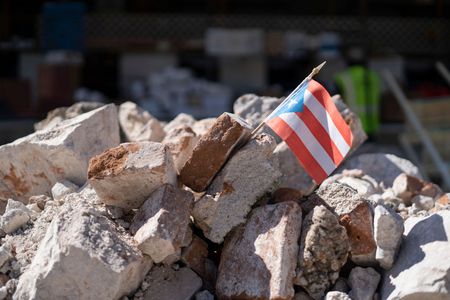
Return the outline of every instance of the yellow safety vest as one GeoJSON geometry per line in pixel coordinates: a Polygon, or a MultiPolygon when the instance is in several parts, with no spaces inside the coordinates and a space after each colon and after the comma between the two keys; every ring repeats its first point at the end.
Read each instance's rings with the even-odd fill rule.
{"type": "Polygon", "coordinates": [[[379,125],[379,113],[380,91],[380,83],[378,75],[374,72],[367,69],[361,66],[352,66],[346,71],[338,73],[335,77],[336,81],[344,99],[353,111],[358,115],[361,120],[364,130],[369,134],[377,132],[379,125]]]}

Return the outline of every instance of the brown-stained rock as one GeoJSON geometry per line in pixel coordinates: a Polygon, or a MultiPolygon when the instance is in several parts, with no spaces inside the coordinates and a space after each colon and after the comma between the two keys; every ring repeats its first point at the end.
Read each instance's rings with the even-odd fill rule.
{"type": "Polygon", "coordinates": [[[302,226],[302,233],[300,241],[300,247],[297,266],[295,284],[299,285],[305,289],[312,298],[317,299],[321,299],[329,288],[335,283],[339,276],[339,272],[342,266],[346,263],[349,249],[349,244],[346,229],[340,225],[336,216],[324,206],[317,206],[304,218],[302,226]]]}
{"type": "Polygon", "coordinates": [[[181,254],[181,248],[185,243],[186,235],[193,234],[189,227],[190,213],[194,198],[192,193],[180,189],[169,184],[165,184],[154,191],[137,212],[130,227],[130,231],[134,236],[140,250],[151,257],[154,262],[159,263],[164,261],[168,256],[181,254]]]}
{"type": "Polygon", "coordinates": [[[169,148],[171,153],[174,160],[174,165],[178,173],[191,155],[194,148],[199,138],[196,134],[192,129],[192,128],[186,125],[181,125],[174,128],[168,132],[162,143],[169,148]]]}
{"type": "Polygon", "coordinates": [[[232,151],[242,142],[247,140],[252,130],[251,126],[238,116],[228,113],[223,113],[205,135],[201,137],[194,149],[191,156],[183,167],[180,172],[180,178],[181,182],[196,192],[204,191],[227,160],[232,151]]]}
{"type": "Polygon", "coordinates": [[[373,263],[373,259],[376,251],[376,244],[374,240],[373,227],[373,217],[369,202],[363,202],[356,206],[349,214],[340,215],[340,223],[346,228],[349,239],[352,260],[356,263],[365,265],[373,263]]]}
{"type": "Polygon", "coordinates": [[[89,182],[95,190],[102,202],[106,204],[127,209],[138,208],[149,196],[156,189],[166,183],[176,184],[176,172],[173,165],[173,161],[170,152],[168,148],[160,143],[152,142],[136,142],[134,143],[125,143],[110,149],[91,159],[89,165],[88,174],[89,182]]]}
{"type": "Polygon", "coordinates": [[[194,217],[195,223],[203,232],[206,238],[215,243],[222,243],[224,238],[232,229],[245,222],[247,215],[258,200],[262,198],[268,193],[272,192],[276,185],[278,179],[281,175],[278,168],[278,162],[277,157],[272,153],[277,144],[272,136],[265,134],[259,134],[253,138],[243,147],[236,152],[217,175],[206,191],[206,193],[195,203],[192,215],[194,217]]]}
{"type": "Polygon", "coordinates": [[[276,204],[259,207],[254,209],[247,223],[239,227],[225,242],[221,257],[216,288],[217,299],[292,299],[294,295],[293,283],[298,251],[298,242],[301,226],[301,210],[299,205],[294,202],[283,202],[276,204]]]}
{"type": "Polygon", "coordinates": [[[303,197],[303,193],[299,190],[291,188],[278,188],[273,194],[272,201],[275,203],[279,203],[289,201],[293,201],[299,203],[300,203],[300,199],[303,197]]]}
{"type": "Polygon", "coordinates": [[[194,235],[192,241],[189,246],[182,250],[181,259],[186,265],[193,270],[202,278],[204,278],[206,274],[206,262],[205,260],[208,256],[208,244],[200,238],[194,235]]]}
{"type": "Polygon", "coordinates": [[[373,235],[373,214],[371,206],[367,200],[361,197],[356,190],[344,184],[338,182],[334,182],[324,185],[323,183],[317,191],[307,198],[311,201],[322,202],[326,203],[326,206],[337,214],[340,222],[346,229],[350,244],[351,259],[357,264],[370,265],[376,263],[375,256],[376,246],[373,235]]]}

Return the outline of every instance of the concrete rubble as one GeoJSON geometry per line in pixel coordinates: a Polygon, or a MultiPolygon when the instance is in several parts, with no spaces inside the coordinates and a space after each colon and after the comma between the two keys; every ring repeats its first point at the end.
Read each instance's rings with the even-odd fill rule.
{"type": "Polygon", "coordinates": [[[221,243],[227,234],[235,227],[245,222],[247,214],[250,212],[251,208],[264,194],[273,190],[278,179],[281,175],[278,168],[278,158],[272,153],[276,145],[273,137],[265,134],[260,134],[250,140],[245,146],[238,150],[221,171],[217,175],[202,197],[194,204],[193,215],[196,225],[202,229],[205,236],[214,243],[221,243]],[[257,182],[253,178],[260,178],[257,182]]]}
{"type": "Polygon", "coordinates": [[[121,128],[127,141],[131,142],[144,141],[148,141],[161,142],[165,135],[164,129],[159,120],[154,117],[148,112],[138,106],[134,103],[129,101],[120,105],[118,114],[119,122],[121,128]]]}
{"type": "Polygon", "coordinates": [[[450,251],[450,193],[431,182],[424,180],[416,167],[407,160],[387,153],[354,153],[367,137],[358,118],[337,95],[332,98],[353,133],[352,153],[334,173],[318,186],[311,180],[288,147],[266,127],[251,137],[251,132],[283,99],[247,94],[235,101],[232,113],[197,121],[191,115],[181,114],[166,124],[132,102],[125,102],[119,106],[96,103],[77,103],[68,108],[59,108],[49,113],[47,119],[36,124],[36,132],[0,147],[0,299],[81,299],[160,300],[265,299],[302,300],[321,299],[450,299],[450,264],[447,255],[450,251]]]}
{"type": "Polygon", "coordinates": [[[339,272],[342,266],[346,263],[349,249],[348,239],[345,228],[339,224],[337,217],[324,206],[317,206],[303,219],[302,231],[296,276],[294,283],[304,288],[313,299],[321,299],[329,288],[335,283],[339,276],[339,272]]]}
{"type": "Polygon", "coordinates": [[[30,196],[45,194],[49,195],[51,189],[56,182],[66,179],[78,185],[83,185],[87,178],[87,171],[89,159],[107,149],[119,145],[119,128],[117,118],[117,111],[114,105],[110,104],[61,122],[49,129],[44,129],[5,145],[0,146],[0,187],[0,200],[6,201],[9,197],[26,203],[30,196]]]}
{"type": "Polygon", "coordinates": [[[181,182],[196,192],[201,192],[205,190],[227,160],[234,149],[247,140],[250,136],[251,128],[244,120],[232,114],[223,113],[216,121],[207,133],[199,140],[185,164],[180,171],[180,178],[181,182]]]}
{"type": "Polygon", "coordinates": [[[217,282],[217,294],[220,299],[232,299],[240,297],[244,299],[292,299],[294,295],[293,281],[295,274],[295,263],[297,259],[298,247],[297,241],[301,231],[301,208],[294,202],[285,202],[277,204],[259,207],[254,210],[245,226],[241,227],[233,233],[229,240],[225,241],[222,253],[217,282]]]}
{"type": "Polygon", "coordinates": [[[168,148],[160,143],[150,142],[126,143],[110,149],[92,158],[89,163],[88,176],[89,182],[105,204],[112,205],[127,209],[137,208],[141,206],[151,193],[159,187],[166,183],[172,184],[176,185],[176,173],[173,162],[173,159],[168,148]]]}
{"type": "Polygon", "coordinates": [[[149,255],[155,263],[159,263],[171,255],[181,254],[181,247],[186,239],[190,239],[191,232],[189,229],[190,213],[194,198],[192,193],[177,188],[169,184],[165,184],[153,192],[150,196],[138,210],[131,224],[130,229],[139,248],[143,253],[149,255]]]}

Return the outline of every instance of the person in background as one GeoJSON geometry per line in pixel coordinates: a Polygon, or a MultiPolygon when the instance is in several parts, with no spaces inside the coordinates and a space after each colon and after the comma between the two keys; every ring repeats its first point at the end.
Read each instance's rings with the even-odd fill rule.
{"type": "Polygon", "coordinates": [[[377,74],[366,67],[364,56],[365,58],[364,52],[361,48],[355,47],[348,52],[348,57],[349,67],[344,71],[340,72],[335,75],[335,78],[339,91],[343,98],[350,107],[360,118],[364,129],[369,136],[370,137],[377,133],[379,128],[380,118],[379,110],[380,102],[380,80],[377,74]]]}

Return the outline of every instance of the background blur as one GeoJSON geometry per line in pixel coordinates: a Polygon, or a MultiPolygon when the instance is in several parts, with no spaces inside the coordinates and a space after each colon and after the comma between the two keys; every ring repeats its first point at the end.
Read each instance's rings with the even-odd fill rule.
{"type": "Polygon", "coordinates": [[[33,124],[53,108],[70,105],[77,101],[122,102],[128,100],[134,101],[162,120],[167,120],[184,111],[198,119],[218,115],[224,111],[231,111],[234,100],[244,92],[279,97],[287,95],[316,65],[325,60],[327,64],[317,78],[332,94],[340,93],[355,112],[359,114],[373,142],[402,152],[433,176],[439,172],[429,146],[422,138],[426,134],[446,168],[450,159],[450,76],[447,72],[450,65],[450,0],[336,0],[314,1],[262,0],[103,0],[54,2],[22,0],[0,0],[0,144],[8,142],[33,131],[33,124]],[[386,77],[383,70],[388,70],[393,77],[386,77]],[[397,95],[391,93],[397,87],[397,95]]]}

